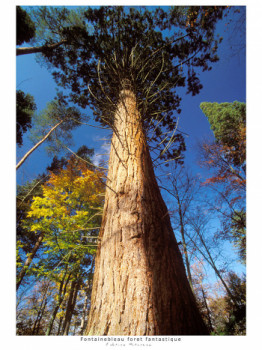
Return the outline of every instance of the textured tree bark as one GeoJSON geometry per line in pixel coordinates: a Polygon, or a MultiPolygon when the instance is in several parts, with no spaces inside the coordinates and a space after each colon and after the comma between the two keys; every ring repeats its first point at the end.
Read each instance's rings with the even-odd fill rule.
{"type": "Polygon", "coordinates": [[[86,335],[188,335],[209,334],[197,309],[196,303],[187,279],[181,255],[172,229],[168,212],[157,184],[141,121],[136,104],[135,96],[130,89],[124,89],[120,94],[117,111],[115,117],[115,131],[112,137],[108,176],[103,218],[100,233],[100,243],[97,251],[90,311],[86,335]]]}

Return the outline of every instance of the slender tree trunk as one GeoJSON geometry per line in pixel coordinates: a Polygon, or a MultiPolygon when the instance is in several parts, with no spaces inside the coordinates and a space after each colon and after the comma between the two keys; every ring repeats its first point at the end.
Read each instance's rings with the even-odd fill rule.
{"type": "Polygon", "coordinates": [[[41,309],[41,313],[37,323],[36,331],[35,332],[37,336],[39,334],[40,324],[41,326],[41,321],[43,317],[44,313],[47,303],[47,299],[46,298],[42,311],[41,309]]]}
{"type": "Polygon", "coordinates": [[[37,316],[34,323],[32,331],[32,335],[34,335],[36,330],[36,325],[37,327],[39,317],[41,313],[41,306],[38,311],[37,316]]]}
{"type": "Polygon", "coordinates": [[[27,270],[33,259],[36,253],[39,248],[44,237],[44,233],[40,233],[40,234],[34,247],[28,257],[23,267],[20,271],[18,275],[17,280],[16,289],[18,290],[19,287],[25,275],[27,270]]]}
{"type": "Polygon", "coordinates": [[[84,301],[83,311],[82,313],[82,317],[81,321],[80,330],[79,334],[82,335],[84,334],[84,330],[86,326],[86,317],[88,302],[88,291],[87,289],[84,301]]]}
{"type": "Polygon", "coordinates": [[[216,266],[212,258],[212,263],[211,265],[213,268],[216,274],[220,280],[228,294],[231,298],[232,301],[235,306],[237,306],[238,305],[236,300],[232,294],[227,284],[219,271],[216,266]]]}
{"type": "MultiPolygon", "coordinates": [[[[80,280],[79,280],[76,285],[75,288],[73,298],[71,311],[70,320],[68,326],[68,330],[66,330],[67,334],[67,336],[70,328],[70,325],[72,318],[75,308],[78,294],[80,286],[80,280]]],[[[75,331],[76,325],[74,322],[74,333],[75,331]]]]}
{"type": "MultiPolygon", "coordinates": [[[[221,274],[219,270],[218,270],[214,261],[207,246],[206,245],[204,240],[200,232],[197,232],[198,235],[208,255],[208,258],[209,259],[205,258],[211,266],[214,270],[217,276],[220,280],[228,294],[231,297],[233,304],[237,306],[237,302],[230,290],[227,284],[221,274]]],[[[197,249],[202,253],[202,255],[205,257],[205,256],[198,247],[197,249]]]]}
{"type": "Polygon", "coordinates": [[[71,285],[68,299],[67,304],[67,306],[64,320],[63,327],[63,332],[62,330],[63,335],[67,335],[66,333],[69,329],[69,327],[71,311],[73,296],[76,283],[76,282],[74,279],[71,283],[71,285]]]}
{"type": "Polygon", "coordinates": [[[48,290],[48,288],[46,288],[40,306],[38,310],[37,316],[33,326],[32,335],[34,335],[36,331],[36,335],[37,334],[36,330],[39,330],[39,326],[38,326],[41,321],[43,313],[47,303],[47,299],[46,295],[48,290]]]}
{"type": "Polygon", "coordinates": [[[72,317],[76,302],[77,296],[79,289],[80,284],[79,281],[74,281],[76,280],[72,281],[69,295],[65,317],[63,327],[63,335],[68,335],[70,327],[70,325],[72,317]]]}
{"type": "Polygon", "coordinates": [[[207,312],[208,325],[211,332],[213,329],[211,317],[211,315],[210,317],[211,313],[207,303],[206,296],[205,292],[201,284],[201,290],[204,302],[205,307],[207,311],[207,312]]]}
{"type": "Polygon", "coordinates": [[[95,259],[95,257],[93,257],[89,274],[88,275],[88,282],[87,280],[88,285],[86,289],[86,293],[84,301],[84,305],[83,309],[81,322],[80,329],[80,335],[83,335],[86,325],[86,319],[88,304],[89,296],[91,288],[92,283],[91,280],[91,276],[92,276],[95,259]]]}
{"type": "Polygon", "coordinates": [[[63,316],[59,318],[59,323],[57,333],[57,335],[60,335],[60,333],[63,322],[64,317],[63,316]]]}
{"type": "Polygon", "coordinates": [[[188,255],[187,247],[185,239],[184,226],[183,216],[182,214],[181,205],[179,200],[178,198],[179,211],[180,225],[180,229],[182,240],[183,247],[185,258],[186,267],[188,279],[190,286],[193,292],[193,286],[191,273],[189,260],[188,255]]]}
{"type": "Polygon", "coordinates": [[[63,301],[66,291],[70,276],[70,274],[69,274],[65,284],[64,283],[67,271],[67,267],[60,285],[58,299],[58,300],[52,314],[46,333],[46,335],[50,336],[56,316],[63,301]]]}
{"type": "Polygon", "coordinates": [[[96,257],[91,306],[86,334],[91,335],[202,335],[209,334],[201,317],[193,294],[188,282],[182,258],[171,225],[167,208],[162,198],[157,184],[140,117],[137,109],[135,96],[128,88],[121,91],[115,119],[115,132],[112,138],[107,187],[102,223],[100,233],[100,241],[96,257]]]}
{"type": "Polygon", "coordinates": [[[18,163],[16,166],[16,170],[18,170],[20,166],[21,166],[34,150],[35,150],[45,141],[56,128],[63,123],[63,120],[61,120],[53,127],[50,130],[39,142],[30,149],[18,163]]]}
{"type": "Polygon", "coordinates": [[[57,43],[50,45],[46,45],[38,47],[25,47],[17,48],[16,50],[16,54],[17,56],[22,55],[36,53],[41,53],[48,50],[52,50],[60,46],[66,42],[66,40],[63,40],[58,43],[57,43]]]}
{"type": "Polygon", "coordinates": [[[51,335],[51,333],[55,319],[61,304],[63,300],[63,299],[64,298],[60,297],[53,311],[48,327],[46,333],[47,336],[51,335]]]}
{"type": "Polygon", "coordinates": [[[73,336],[75,336],[76,330],[76,319],[74,323],[73,336]]]}

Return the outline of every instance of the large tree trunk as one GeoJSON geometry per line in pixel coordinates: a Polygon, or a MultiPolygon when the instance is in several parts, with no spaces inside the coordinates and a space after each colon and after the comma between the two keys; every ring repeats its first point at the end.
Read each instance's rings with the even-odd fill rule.
{"type": "Polygon", "coordinates": [[[90,312],[86,334],[91,335],[190,335],[209,334],[197,309],[196,303],[187,279],[183,262],[171,225],[167,208],[161,196],[155,177],[140,117],[137,109],[135,96],[128,88],[121,91],[115,119],[115,132],[112,138],[108,177],[104,211],[100,233],[100,244],[97,251],[90,312]]]}

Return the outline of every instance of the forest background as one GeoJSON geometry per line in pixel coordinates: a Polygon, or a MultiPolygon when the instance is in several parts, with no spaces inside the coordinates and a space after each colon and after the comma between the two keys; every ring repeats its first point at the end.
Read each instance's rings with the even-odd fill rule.
{"type": "MultiPolygon", "coordinates": [[[[253,142],[257,142],[260,138],[258,133],[260,132],[261,120],[258,118],[256,118],[255,123],[253,119],[255,115],[261,114],[261,108],[258,104],[260,92],[261,89],[257,87],[255,82],[258,81],[259,73],[261,73],[261,68],[256,68],[259,70],[255,72],[257,78],[254,77],[254,72],[249,75],[253,75],[252,81],[249,83],[252,84],[252,90],[250,84],[248,87],[247,97],[248,105],[248,115],[250,115],[250,120],[248,116],[248,135],[252,135],[248,140],[248,158],[249,180],[250,184],[248,192],[248,196],[253,203],[256,202],[259,197],[261,197],[261,189],[259,186],[253,185],[258,183],[255,179],[259,179],[259,175],[261,178],[261,169],[260,162],[256,160],[258,155],[259,145],[252,145],[253,142]],[[254,89],[253,84],[255,87],[254,89]]],[[[15,197],[14,193],[14,188],[13,184],[15,183],[14,173],[11,169],[13,168],[14,162],[14,155],[15,153],[14,148],[15,142],[14,127],[14,122],[10,124],[9,121],[6,125],[6,122],[1,130],[5,136],[1,138],[4,142],[4,146],[2,145],[3,162],[5,171],[5,175],[8,177],[1,181],[5,184],[10,183],[13,191],[13,200],[15,197]]],[[[252,307],[252,300],[259,300],[259,296],[255,294],[260,289],[251,288],[253,276],[254,271],[256,271],[256,263],[252,260],[255,256],[259,256],[259,251],[258,251],[260,244],[257,243],[261,237],[255,237],[256,245],[253,244],[253,239],[251,236],[249,249],[252,249],[252,255],[250,258],[248,265],[248,274],[250,274],[250,289],[249,287],[248,292],[250,303],[250,310],[252,307]]],[[[248,29],[248,38],[250,38],[250,34],[254,31],[249,43],[255,43],[258,29],[257,25],[260,23],[255,20],[250,21],[251,15],[254,19],[255,12],[259,9],[250,3],[250,7],[248,7],[248,29]]],[[[252,205],[252,212],[248,213],[248,222],[249,232],[257,232],[259,227],[256,220],[259,218],[259,205],[252,205]]],[[[12,98],[10,96],[14,97],[14,93],[10,93],[12,88],[15,92],[15,78],[9,75],[7,80],[12,83],[9,89],[4,89],[11,94],[7,97],[2,100],[8,102],[9,105],[7,109],[5,107],[4,110],[5,120],[8,119],[7,115],[9,116],[15,114],[14,108],[15,104],[10,108],[10,102],[12,98]]],[[[5,234],[5,240],[7,237],[7,243],[4,244],[5,247],[10,246],[14,247],[14,237],[10,238],[10,233],[15,231],[14,228],[14,219],[12,222],[12,217],[8,216],[8,221],[5,227],[5,232],[10,232],[7,234],[5,234]]],[[[250,66],[257,67],[261,66],[258,64],[251,64],[252,60],[258,59],[257,50],[259,47],[259,45],[255,45],[250,44],[248,47],[248,71],[252,72],[250,66]]],[[[14,201],[8,201],[10,200],[0,203],[4,206],[5,210],[1,210],[2,214],[7,209],[11,211],[8,211],[14,213],[14,201]]],[[[8,253],[8,256],[4,255],[5,267],[9,261],[8,265],[13,267],[13,275],[15,274],[14,265],[14,259],[8,253]]],[[[194,148],[194,142],[196,141],[189,138],[186,140],[188,149],[194,148]]],[[[180,127],[182,128],[183,118],[184,112],[186,115],[186,102],[184,99],[182,107],[183,111],[182,112],[181,123],[180,127]]],[[[18,176],[18,184],[21,180],[22,183],[26,178],[26,170],[18,176]]],[[[4,188],[4,198],[11,198],[10,187],[6,194],[4,188]]],[[[6,68],[3,70],[7,70],[6,67],[10,65],[10,58],[7,57],[7,62],[1,66],[6,68]]],[[[10,269],[4,268],[4,272],[7,272],[7,276],[11,276],[10,269]]],[[[14,75],[14,62],[12,60],[13,68],[10,68],[9,72],[10,74],[10,70],[14,75]]],[[[202,120],[206,119],[199,109],[198,114],[202,115],[202,120]]],[[[203,101],[199,95],[195,99],[201,102],[203,101]]],[[[34,169],[36,175],[42,170],[34,169]]],[[[10,286],[7,291],[9,295],[11,289],[12,291],[12,286],[10,286]]],[[[260,314],[256,312],[255,317],[261,318],[260,314]]],[[[189,156],[186,156],[188,162],[192,161],[189,156]]],[[[203,91],[207,88],[205,82],[203,82],[204,87],[203,91]]],[[[7,12],[9,13],[13,10],[8,7],[7,12]]],[[[244,99],[240,97],[236,100],[244,101],[244,99]]],[[[234,83],[235,83],[237,87],[237,77],[233,77],[236,79],[234,83]]],[[[37,102],[37,106],[41,109],[42,107],[37,102]]],[[[64,2],[61,2],[61,5],[68,5],[64,2]]],[[[219,63],[214,66],[213,70],[215,71],[216,67],[219,63]]],[[[217,98],[216,102],[224,102],[224,100],[219,101],[217,98]]],[[[207,121],[206,123],[206,131],[208,128],[207,121]]],[[[18,78],[16,85],[20,83],[18,78]]],[[[6,278],[5,280],[9,280],[10,282],[10,278],[6,278]]],[[[238,2],[239,6],[243,3],[238,2]]],[[[44,157],[44,151],[41,156],[44,157]]],[[[13,16],[9,17],[14,20],[13,16]]],[[[16,6],[20,4],[16,2],[16,6]]],[[[197,102],[196,105],[200,105],[197,102]]],[[[34,161],[32,158],[32,164],[34,161]]],[[[251,327],[249,331],[252,331],[251,327]]],[[[225,71],[225,76],[227,73],[225,71]]],[[[30,160],[28,160],[29,165],[30,160]]],[[[257,323],[259,320],[257,318],[257,323]]],[[[39,157],[39,155],[35,157],[39,157]]],[[[6,84],[6,78],[5,81],[6,84]]]]}

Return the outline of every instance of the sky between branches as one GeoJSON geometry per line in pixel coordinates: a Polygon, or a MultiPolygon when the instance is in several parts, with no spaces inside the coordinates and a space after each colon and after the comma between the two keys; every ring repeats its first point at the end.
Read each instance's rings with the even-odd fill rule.
{"type": "MultiPolygon", "coordinates": [[[[200,103],[205,101],[212,102],[220,102],[246,101],[246,62],[244,49],[235,56],[230,47],[232,41],[233,29],[227,24],[231,17],[227,17],[217,25],[217,32],[224,37],[218,52],[220,59],[218,63],[213,64],[213,69],[209,72],[200,73],[199,78],[204,87],[199,94],[195,96],[187,95],[181,90],[182,103],[181,102],[182,112],[179,118],[179,128],[182,132],[188,134],[185,138],[187,148],[186,155],[186,162],[194,172],[203,173],[203,170],[198,167],[196,160],[196,153],[195,151],[197,143],[204,138],[212,138],[213,134],[210,129],[209,123],[199,107],[200,103]]],[[[38,111],[44,109],[47,103],[51,101],[56,95],[56,85],[53,80],[51,74],[47,69],[36,62],[36,54],[31,54],[18,57],[16,61],[16,88],[21,90],[34,96],[38,111]]],[[[104,154],[108,152],[110,148],[103,139],[109,137],[109,133],[103,130],[86,126],[82,126],[73,131],[74,139],[74,144],[71,148],[75,151],[84,144],[90,148],[94,148],[96,153],[93,160],[97,164],[102,157],[98,154],[104,154]]],[[[35,151],[17,172],[17,183],[22,184],[33,179],[40,173],[44,172],[46,168],[51,162],[51,158],[46,155],[44,143],[39,149],[35,151]]],[[[25,134],[23,146],[17,150],[17,161],[21,158],[32,145],[25,134]]],[[[234,43],[240,43],[242,39],[240,32],[236,31],[233,38],[234,43]]],[[[84,112],[90,116],[90,124],[95,125],[92,119],[92,112],[88,109],[84,112]]]]}

